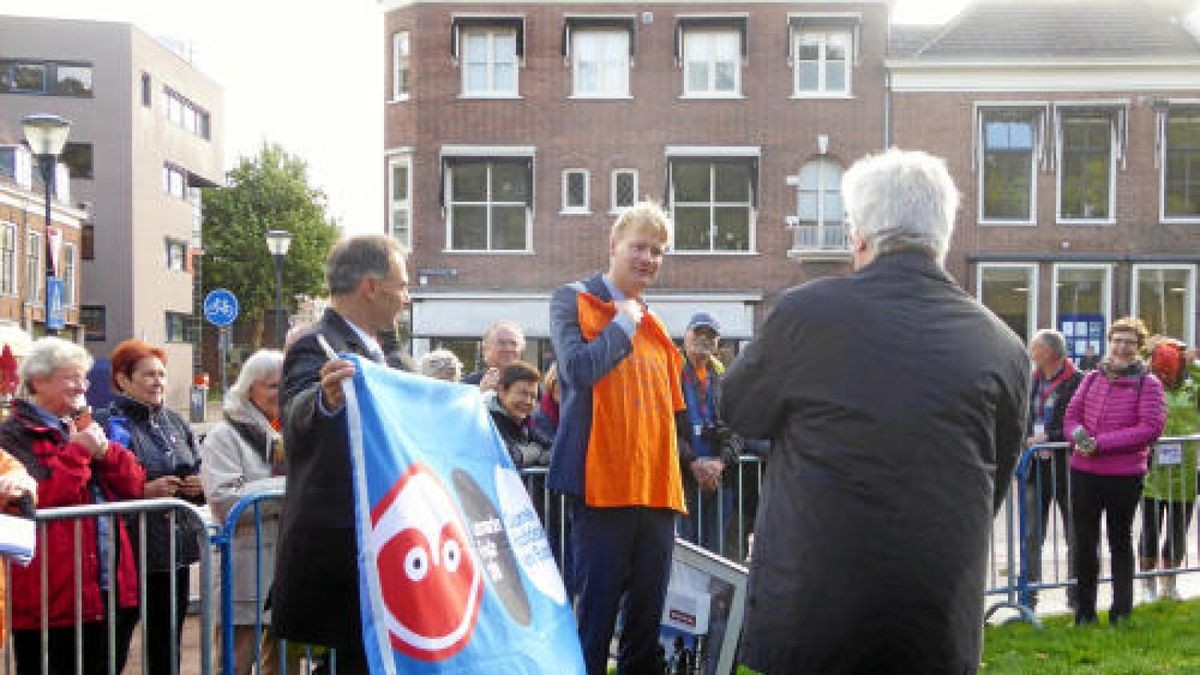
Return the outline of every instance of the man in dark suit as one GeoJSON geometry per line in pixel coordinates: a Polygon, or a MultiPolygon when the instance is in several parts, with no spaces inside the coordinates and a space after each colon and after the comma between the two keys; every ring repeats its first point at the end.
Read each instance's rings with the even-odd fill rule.
{"type": "Polygon", "coordinates": [[[318,339],[322,336],[336,353],[354,353],[380,363],[386,363],[379,334],[393,328],[396,317],[409,303],[408,279],[403,251],[393,238],[381,235],[363,235],[342,240],[330,252],[325,269],[332,300],[320,322],[288,349],[283,370],[281,401],[288,481],[281,522],[274,582],[272,620],[276,633],[283,639],[335,648],[337,673],[347,675],[368,672],[362,642],[350,458],[342,384],[355,373],[351,361],[329,357],[318,339]]]}
{"type": "Polygon", "coordinates": [[[894,150],[858,162],[844,175],[843,188],[855,272],[847,276],[821,279],[787,291],[778,300],[759,334],[727,372],[720,408],[728,424],[749,438],[772,438],[771,457],[758,513],[741,654],[747,666],[766,673],[975,673],[979,667],[987,554],[994,512],[1004,499],[1025,432],[1030,373],[1022,342],[1001,320],[960,289],[943,268],[957,206],[957,192],[942,161],[923,153],[894,150]]]}

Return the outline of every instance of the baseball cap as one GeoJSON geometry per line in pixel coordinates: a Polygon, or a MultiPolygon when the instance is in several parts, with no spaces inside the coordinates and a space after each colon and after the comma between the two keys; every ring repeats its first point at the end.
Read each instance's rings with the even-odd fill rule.
{"type": "Polygon", "coordinates": [[[704,312],[697,312],[691,318],[686,328],[687,332],[698,328],[705,327],[709,328],[719,335],[720,333],[720,326],[716,319],[711,314],[704,312]]]}

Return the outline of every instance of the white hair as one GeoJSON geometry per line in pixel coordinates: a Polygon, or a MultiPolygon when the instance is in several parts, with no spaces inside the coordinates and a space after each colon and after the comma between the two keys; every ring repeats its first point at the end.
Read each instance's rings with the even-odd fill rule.
{"type": "Polygon", "coordinates": [[[229,410],[250,404],[250,391],[253,384],[281,370],[284,358],[283,352],[271,349],[260,349],[248,358],[243,364],[237,379],[226,395],[225,409],[229,410]]]}
{"type": "Polygon", "coordinates": [[[419,372],[426,377],[437,378],[444,374],[453,374],[453,381],[457,382],[460,378],[463,365],[460,359],[451,351],[443,348],[430,351],[421,357],[418,364],[419,372]]]}
{"type": "Polygon", "coordinates": [[[959,200],[958,192],[942,159],[923,152],[892,149],[860,159],[844,174],[842,190],[850,231],[865,243],[873,255],[904,249],[925,249],[943,264],[948,249],[959,200]]]}
{"type": "Polygon", "coordinates": [[[496,331],[502,328],[507,328],[515,333],[523,348],[526,339],[521,325],[514,321],[506,319],[499,319],[487,327],[483,334],[483,342],[490,341],[496,331]]]}
{"type": "Polygon", "coordinates": [[[86,372],[91,369],[93,362],[91,355],[80,345],[57,337],[47,336],[35,340],[19,367],[20,387],[19,396],[28,397],[34,394],[30,386],[30,380],[35,377],[45,377],[51,375],[58,367],[77,366],[86,372]]]}

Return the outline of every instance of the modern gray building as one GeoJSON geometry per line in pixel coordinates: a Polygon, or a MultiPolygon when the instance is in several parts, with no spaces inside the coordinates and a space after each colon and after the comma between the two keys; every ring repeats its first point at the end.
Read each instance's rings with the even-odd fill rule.
{"type": "Polygon", "coordinates": [[[34,112],[62,115],[73,123],[64,162],[71,168],[71,200],[89,214],[81,242],[81,288],[77,332],[95,357],[107,356],[119,341],[135,336],[166,348],[169,374],[168,401],[173,407],[185,407],[193,370],[194,291],[197,279],[191,266],[200,246],[200,188],[222,184],[222,89],[187,60],[132,24],[122,23],[0,16],[0,144],[19,142],[21,117],[34,112]]]}

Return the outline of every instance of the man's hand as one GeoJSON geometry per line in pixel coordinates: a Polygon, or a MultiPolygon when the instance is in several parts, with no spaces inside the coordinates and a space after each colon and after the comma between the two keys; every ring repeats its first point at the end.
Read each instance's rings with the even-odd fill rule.
{"type": "Polygon", "coordinates": [[[631,298],[625,298],[625,299],[614,302],[618,312],[618,316],[625,316],[636,326],[640,323],[644,314],[644,310],[642,305],[637,299],[631,298]]]}
{"type": "Polygon", "coordinates": [[[497,389],[500,375],[498,368],[493,367],[487,369],[481,379],[479,386],[481,392],[493,391],[497,389]]]}
{"type": "Polygon", "coordinates": [[[719,489],[721,476],[724,466],[720,460],[699,458],[692,461],[690,465],[690,469],[694,478],[703,492],[712,493],[719,489]]]}
{"type": "Polygon", "coordinates": [[[182,481],[176,476],[168,475],[145,483],[143,494],[143,498],[148,499],[174,497],[180,488],[182,481]]]}
{"type": "Polygon", "coordinates": [[[25,493],[31,494],[36,501],[37,487],[36,481],[24,471],[17,471],[0,476],[0,505],[19,499],[25,493]]]}
{"type": "Polygon", "coordinates": [[[320,370],[320,383],[322,390],[322,400],[325,407],[328,411],[333,412],[341,409],[345,401],[342,386],[343,381],[354,376],[355,366],[349,361],[342,359],[334,359],[325,363],[320,370]]]}
{"type": "Polygon", "coordinates": [[[107,456],[108,448],[108,440],[104,432],[99,425],[93,422],[81,429],[77,429],[74,422],[69,422],[69,442],[80,445],[88,450],[93,460],[103,459],[107,456]]]}
{"type": "Polygon", "coordinates": [[[178,492],[187,497],[191,498],[195,498],[203,496],[203,485],[199,474],[193,474],[183,478],[180,482],[178,492]]]}
{"type": "MultiPolygon", "coordinates": [[[[1044,434],[1030,436],[1026,440],[1026,446],[1030,447],[1048,442],[1048,437],[1044,434]]],[[[1051,458],[1053,451],[1046,449],[1042,449],[1037,452],[1038,458],[1045,460],[1051,458]]]]}

